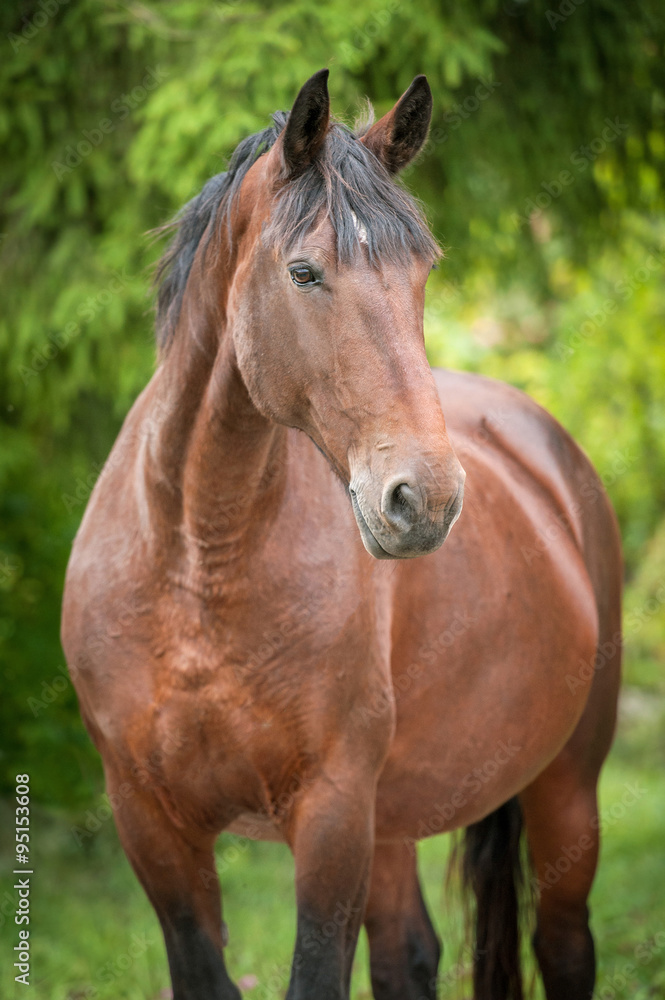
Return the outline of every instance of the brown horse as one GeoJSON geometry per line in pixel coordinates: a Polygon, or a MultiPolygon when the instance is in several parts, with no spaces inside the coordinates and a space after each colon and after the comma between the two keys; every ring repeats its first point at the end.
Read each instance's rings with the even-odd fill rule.
{"type": "Polygon", "coordinates": [[[535,948],[548,1000],[589,999],[596,969],[587,906],[598,854],[597,779],[614,731],[620,660],[620,545],[611,506],[587,459],[553,418],[514,389],[487,379],[429,369],[423,341],[424,289],[437,249],[417,206],[393,178],[425,142],[433,103],[425,77],[418,77],[389,114],[357,135],[330,120],[326,70],[306,82],[289,114],[238,146],[228,172],[213,179],[183,211],[163,268],[158,307],[161,364],[129,415],[94,491],[74,546],[64,596],[63,641],[87,727],[101,753],[122,844],[163,925],[175,1000],[228,1000],[240,996],[225,970],[225,937],[214,857],[215,838],[224,829],[287,842],[296,860],[297,933],[289,1000],[340,1000],[348,995],[353,955],[363,919],[369,935],[373,989],[376,999],[435,998],[439,943],[425,909],[416,871],[415,840],[466,826],[464,870],[477,901],[474,983],[476,1000],[519,999],[518,908],[520,833],[524,823],[538,894],[535,948]],[[464,476],[467,471],[465,514],[439,552],[461,510],[464,476]]]}

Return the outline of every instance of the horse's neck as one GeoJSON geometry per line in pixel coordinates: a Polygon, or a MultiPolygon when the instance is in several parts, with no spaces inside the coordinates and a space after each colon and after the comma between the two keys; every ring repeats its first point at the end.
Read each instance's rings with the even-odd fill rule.
{"type": "Polygon", "coordinates": [[[182,324],[162,366],[159,408],[166,414],[153,448],[155,480],[162,479],[172,488],[171,510],[188,552],[203,570],[236,558],[257,532],[257,524],[273,515],[286,475],[286,429],[269,421],[257,411],[240,376],[230,335],[219,328],[218,316],[195,329],[182,324]]]}

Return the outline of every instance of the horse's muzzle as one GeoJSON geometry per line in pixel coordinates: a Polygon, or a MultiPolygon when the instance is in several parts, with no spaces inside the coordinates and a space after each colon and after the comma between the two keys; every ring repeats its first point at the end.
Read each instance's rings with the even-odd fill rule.
{"type": "Polygon", "coordinates": [[[369,553],[379,559],[411,558],[433,552],[443,543],[462,510],[465,474],[458,462],[455,486],[442,496],[440,490],[432,497],[415,476],[405,475],[392,476],[374,500],[372,495],[378,493],[371,482],[352,480],[349,489],[353,510],[363,543],[369,553]]]}

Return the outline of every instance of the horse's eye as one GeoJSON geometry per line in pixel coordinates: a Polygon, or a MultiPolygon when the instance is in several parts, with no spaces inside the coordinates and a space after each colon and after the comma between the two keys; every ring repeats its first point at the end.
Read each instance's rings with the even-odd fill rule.
{"type": "Polygon", "coordinates": [[[314,283],[316,279],[311,269],[305,266],[298,266],[291,269],[290,273],[294,284],[303,285],[314,283]]]}

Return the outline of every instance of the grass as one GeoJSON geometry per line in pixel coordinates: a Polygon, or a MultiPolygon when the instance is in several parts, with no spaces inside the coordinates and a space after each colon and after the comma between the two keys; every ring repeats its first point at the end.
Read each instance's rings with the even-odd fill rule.
{"type": "MultiPolygon", "coordinates": [[[[97,833],[78,847],[67,819],[49,812],[34,811],[32,833],[34,872],[32,883],[30,933],[32,968],[30,988],[15,983],[4,959],[1,992],[9,1000],[26,996],[33,1000],[157,1000],[170,996],[166,957],[157,921],[122,853],[111,820],[103,821],[97,833]]],[[[665,996],[665,854],[662,843],[665,826],[665,757],[662,702],[653,695],[629,690],[619,735],[601,782],[601,809],[605,817],[602,859],[590,903],[599,959],[598,1000],[623,997],[638,1000],[665,996]]],[[[225,915],[231,934],[226,956],[232,977],[245,984],[247,997],[259,1000],[284,996],[294,938],[293,863],[288,850],[280,845],[242,842],[225,835],[219,841],[225,915]]],[[[449,847],[446,837],[429,840],[420,845],[421,876],[430,911],[445,944],[439,996],[449,998],[470,996],[469,978],[458,973],[469,961],[464,957],[459,900],[447,898],[443,878],[449,847]]],[[[17,942],[11,881],[5,880],[0,895],[1,924],[2,951],[6,957],[17,942]]],[[[358,1000],[370,997],[365,937],[359,944],[351,995],[358,1000]]],[[[13,868],[8,844],[0,857],[3,873],[13,868]]],[[[7,805],[0,812],[3,829],[12,830],[7,805]]]]}

